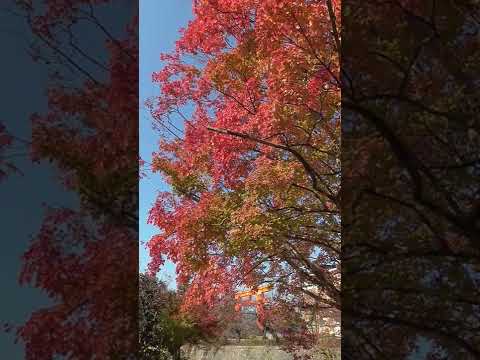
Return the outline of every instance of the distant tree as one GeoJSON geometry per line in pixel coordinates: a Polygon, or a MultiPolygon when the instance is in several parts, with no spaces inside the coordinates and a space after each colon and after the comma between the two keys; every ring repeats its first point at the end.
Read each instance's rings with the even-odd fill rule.
{"type": "Polygon", "coordinates": [[[166,285],[153,276],[144,274],[139,274],[139,331],[140,353],[141,359],[153,359],[158,360],[177,359],[181,359],[180,347],[188,340],[192,340],[196,335],[196,330],[183,319],[176,316],[179,303],[175,292],[168,289],[166,285]]]}

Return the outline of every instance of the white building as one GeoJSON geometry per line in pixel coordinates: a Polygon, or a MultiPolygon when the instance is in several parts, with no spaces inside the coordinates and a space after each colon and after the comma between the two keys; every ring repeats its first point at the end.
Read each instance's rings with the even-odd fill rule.
{"type": "MultiPolygon", "coordinates": [[[[305,293],[305,299],[306,309],[302,312],[302,316],[310,327],[311,331],[319,335],[341,336],[341,311],[335,308],[325,309],[317,299],[305,293]]],[[[305,287],[306,291],[319,295],[327,301],[330,299],[328,295],[320,290],[318,286],[313,285],[305,287]]],[[[335,284],[338,288],[340,287],[341,275],[337,268],[332,268],[328,270],[333,276],[335,280],[335,284]]]]}

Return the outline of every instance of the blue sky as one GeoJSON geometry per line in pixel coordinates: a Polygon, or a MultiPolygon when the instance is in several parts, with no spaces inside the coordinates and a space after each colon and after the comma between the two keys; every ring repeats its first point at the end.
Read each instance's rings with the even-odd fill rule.
{"type": "MultiPolygon", "coordinates": [[[[151,76],[154,71],[158,71],[163,66],[158,56],[163,52],[168,52],[174,49],[175,43],[179,36],[178,29],[185,27],[192,16],[192,0],[141,0],[140,5],[140,63],[139,86],[139,95],[141,107],[139,113],[140,149],[140,157],[149,162],[152,152],[156,150],[159,134],[152,129],[149,111],[144,109],[143,104],[147,98],[158,95],[159,89],[151,82],[151,76]]],[[[140,197],[139,214],[140,220],[139,233],[140,237],[139,264],[141,273],[145,270],[149,260],[148,252],[142,243],[149,240],[151,236],[158,232],[156,228],[146,223],[149,210],[154,202],[157,192],[166,188],[159,175],[151,175],[147,178],[140,181],[140,197]]],[[[173,263],[167,263],[159,277],[167,281],[170,287],[175,287],[174,275],[175,275],[173,263]]]]}

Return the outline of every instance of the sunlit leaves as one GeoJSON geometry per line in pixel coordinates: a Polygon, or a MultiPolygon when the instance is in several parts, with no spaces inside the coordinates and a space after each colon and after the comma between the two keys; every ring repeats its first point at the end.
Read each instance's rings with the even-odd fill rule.
{"type": "MultiPolygon", "coordinates": [[[[301,299],[302,286],[313,285],[326,289],[334,305],[338,298],[339,283],[326,273],[325,266],[339,263],[340,237],[338,214],[340,124],[339,117],[338,54],[332,32],[332,23],[325,3],[307,1],[205,0],[194,2],[194,18],[183,32],[173,53],[161,56],[166,65],[152,78],[160,87],[160,96],[148,102],[158,128],[163,130],[159,148],[153,157],[153,170],[161,173],[172,190],[161,193],[151,212],[149,221],[160,228],[160,233],[150,240],[151,270],[157,272],[165,257],[177,263],[178,282],[186,287],[185,310],[211,311],[209,317],[239,287],[260,285],[264,280],[277,284],[279,296],[301,299]],[[189,114],[182,112],[186,104],[194,108],[189,114]],[[178,127],[171,122],[180,120],[184,124],[178,127]]],[[[339,18],[339,3],[335,9],[339,18]]]]}

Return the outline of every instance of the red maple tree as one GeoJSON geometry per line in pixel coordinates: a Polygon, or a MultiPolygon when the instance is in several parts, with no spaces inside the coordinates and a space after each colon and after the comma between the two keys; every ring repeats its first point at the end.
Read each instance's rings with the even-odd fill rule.
{"type": "Polygon", "coordinates": [[[314,299],[313,306],[340,310],[340,292],[337,274],[340,270],[340,220],[338,207],[340,199],[340,122],[339,55],[340,3],[332,1],[276,0],[199,0],[193,2],[194,18],[182,32],[174,52],[162,55],[164,68],[153,75],[153,81],[159,84],[162,95],[148,101],[156,125],[164,133],[152,161],[152,170],[163,175],[172,190],[160,193],[148,219],[162,231],[148,242],[151,257],[150,270],[157,273],[166,257],[176,264],[179,285],[186,287],[183,308],[205,326],[218,325],[217,308],[232,298],[235,291],[243,287],[254,288],[268,282],[275,283],[275,300],[281,310],[305,307],[304,295],[314,299]]]}
{"type": "Polygon", "coordinates": [[[17,0],[18,7],[36,38],[31,50],[35,60],[43,61],[51,67],[51,82],[48,89],[48,111],[44,114],[33,114],[32,121],[31,157],[33,161],[50,161],[58,170],[60,185],[79,196],[79,206],[74,208],[56,207],[46,206],[46,215],[39,233],[35,235],[29,248],[24,254],[20,282],[39,288],[51,298],[52,305],[34,311],[25,324],[15,327],[17,336],[25,345],[26,359],[51,359],[62,356],[72,359],[123,359],[132,354],[137,348],[137,275],[138,223],[137,219],[138,145],[138,52],[137,15],[125,27],[125,34],[118,38],[112,35],[96,14],[97,6],[110,1],[47,1],[41,4],[17,0]],[[78,41],[77,24],[84,28],[95,29],[105,40],[104,45],[107,61],[95,57],[78,41]]]}

